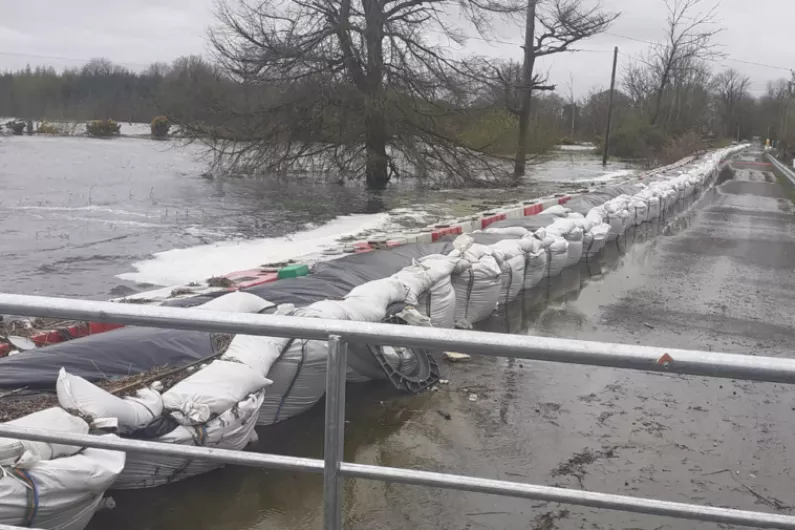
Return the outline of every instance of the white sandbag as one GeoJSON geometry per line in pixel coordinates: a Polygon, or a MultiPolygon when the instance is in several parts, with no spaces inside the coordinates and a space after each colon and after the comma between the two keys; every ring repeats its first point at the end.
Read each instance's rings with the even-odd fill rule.
{"type": "Polygon", "coordinates": [[[529,233],[517,241],[520,247],[525,254],[530,253],[535,253],[543,248],[540,240],[534,237],[535,234],[529,233]]]}
{"type": "Polygon", "coordinates": [[[268,425],[291,418],[306,411],[318,402],[324,396],[328,353],[328,342],[300,339],[288,339],[287,347],[268,372],[268,378],[274,382],[267,390],[260,409],[257,420],[257,425],[268,425]]]}
{"type": "Polygon", "coordinates": [[[485,256],[491,256],[497,259],[494,250],[490,246],[474,243],[463,253],[462,252],[462,257],[471,261],[474,262],[485,256]]]}
{"type": "Polygon", "coordinates": [[[258,313],[275,305],[260,297],[250,293],[236,291],[223,295],[203,304],[199,305],[196,309],[224,312],[247,313],[258,313]]]}
{"type": "Polygon", "coordinates": [[[235,361],[250,366],[259,376],[266,377],[270,369],[290,340],[289,338],[246,335],[235,335],[221,359],[235,361]]]}
{"type": "Polygon", "coordinates": [[[370,300],[376,303],[381,307],[385,308],[394,303],[405,301],[408,289],[406,285],[403,285],[396,277],[391,277],[367,282],[354,288],[343,298],[346,300],[356,298],[360,298],[370,300]]]}
{"type": "Polygon", "coordinates": [[[420,313],[429,317],[433,327],[450,328],[454,327],[456,312],[456,294],[451,281],[451,276],[449,275],[434,282],[428,291],[421,296],[416,307],[420,313]]]}
{"type": "Polygon", "coordinates": [[[574,232],[577,227],[577,224],[573,220],[565,218],[558,218],[550,225],[546,229],[548,233],[551,232],[559,235],[569,240],[568,233],[574,232]]]}
{"type": "Polygon", "coordinates": [[[515,227],[490,227],[483,231],[486,233],[499,234],[509,236],[515,236],[522,237],[529,233],[529,232],[525,227],[515,227]]]}
{"type": "Polygon", "coordinates": [[[463,321],[474,323],[488,318],[496,309],[499,300],[501,283],[499,278],[501,270],[494,257],[485,255],[476,261],[470,262],[471,266],[459,274],[453,275],[452,282],[456,295],[456,309],[455,318],[456,322],[463,321]]]}
{"type": "Polygon", "coordinates": [[[462,254],[462,253],[466,252],[474,243],[474,239],[470,235],[466,234],[462,234],[455,238],[452,244],[455,252],[456,251],[462,254]]]}
{"type": "Polygon", "coordinates": [[[587,231],[583,230],[582,237],[582,247],[581,260],[587,258],[586,249],[590,249],[593,245],[593,235],[590,230],[587,231]]]}
{"type": "Polygon", "coordinates": [[[625,230],[626,221],[628,216],[618,211],[605,211],[604,221],[611,227],[608,234],[608,241],[613,241],[623,234],[625,230]]]}
{"type": "MultiPolygon", "coordinates": [[[[125,464],[125,452],[86,448],[78,454],[39,462],[25,471],[0,473],[0,524],[58,530],[83,530],[97,509],[105,492],[120,475],[125,464]],[[35,511],[31,509],[31,502],[35,503],[35,511]]],[[[104,437],[115,438],[114,434],[104,437]]]]}
{"type": "Polygon", "coordinates": [[[455,293],[451,281],[451,277],[459,259],[438,255],[426,256],[421,261],[427,268],[433,282],[429,289],[419,297],[417,307],[420,312],[430,318],[432,326],[437,327],[450,328],[454,327],[455,317],[455,293]]]}
{"type": "MultiPolygon", "coordinates": [[[[190,427],[181,425],[169,433],[150,441],[189,446],[200,446],[225,449],[240,450],[256,439],[255,427],[257,417],[266,392],[262,390],[245,398],[215,418],[202,425],[190,427]]],[[[135,489],[153,487],[181,480],[204,473],[223,466],[222,464],[196,459],[157,455],[129,453],[123,470],[111,489],[135,489]]]]}
{"type": "Polygon", "coordinates": [[[569,243],[562,237],[553,234],[547,233],[546,238],[551,238],[552,242],[546,248],[548,256],[548,266],[545,277],[553,277],[559,275],[566,265],[569,259],[568,254],[568,249],[569,243]]]}
{"type": "Polygon", "coordinates": [[[563,217],[565,217],[571,210],[560,205],[554,205],[548,208],[547,208],[542,211],[543,214],[548,214],[563,217]]]}
{"type": "Polygon", "coordinates": [[[174,419],[182,425],[198,425],[204,423],[228,410],[247,396],[265,389],[273,382],[263,377],[248,365],[227,360],[216,360],[175,385],[162,395],[165,408],[174,419]]]}
{"type": "Polygon", "coordinates": [[[71,413],[76,414],[95,420],[109,418],[116,418],[119,432],[123,434],[133,432],[147,426],[155,419],[160,417],[163,411],[163,401],[160,394],[148,388],[142,388],[137,391],[135,396],[120,398],[102,389],[81,377],[70,374],[62,367],[56,383],[56,390],[59,403],[63,409],[71,413]]]}
{"type": "Polygon", "coordinates": [[[600,207],[594,207],[586,214],[586,218],[593,226],[603,224],[605,221],[605,214],[604,210],[600,207]]]}
{"type": "Polygon", "coordinates": [[[503,259],[508,260],[517,256],[522,256],[525,252],[522,245],[520,243],[521,239],[506,239],[491,245],[494,252],[501,254],[503,259]]]}
{"type": "Polygon", "coordinates": [[[547,228],[547,234],[555,234],[565,239],[568,244],[566,248],[567,256],[564,268],[570,267],[575,265],[581,260],[583,249],[583,230],[573,221],[569,219],[561,219],[557,220],[547,228]]]}
{"type": "Polygon", "coordinates": [[[585,216],[579,213],[571,213],[567,215],[567,219],[573,222],[585,232],[589,231],[592,226],[592,222],[588,220],[585,216]]]}
{"type": "Polygon", "coordinates": [[[567,258],[563,268],[566,268],[576,266],[582,258],[584,244],[582,239],[578,240],[568,241],[567,252],[567,258]]]}
{"type": "Polygon", "coordinates": [[[501,272],[500,276],[501,288],[499,303],[506,304],[516,298],[523,288],[524,279],[525,257],[525,252],[519,239],[507,239],[491,245],[495,255],[500,254],[503,260],[500,264],[501,272]]]}
{"type": "MultiPolygon", "coordinates": [[[[14,465],[24,468],[35,466],[38,462],[73,455],[80,451],[80,447],[51,443],[4,438],[0,438],[0,465],[14,465]]],[[[41,429],[45,429],[57,432],[76,434],[88,434],[89,426],[86,421],[65,411],[58,407],[52,407],[3,423],[10,426],[41,429]]]]}
{"type": "Polygon", "coordinates": [[[525,254],[520,254],[508,259],[504,262],[501,268],[500,280],[501,284],[499,299],[499,303],[506,304],[515,299],[522,290],[524,286],[525,254]]]}
{"type": "Polygon", "coordinates": [[[531,289],[540,283],[548,273],[549,267],[549,257],[547,251],[539,245],[539,248],[533,252],[526,253],[525,258],[525,267],[523,281],[523,286],[526,290],[531,289]]]}
{"type": "Polygon", "coordinates": [[[404,268],[391,277],[403,283],[407,290],[405,301],[408,305],[416,306],[420,297],[424,293],[428,290],[433,282],[427,268],[420,263],[415,261],[413,265],[404,268]]]}
{"type": "Polygon", "coordinates": [[[660,216],[660,206],[661,202],[659,197],[649,193],[642,195],[643,199],[645,200],[648,207],[647,218],[648,221],[654,220],[660,216]]]}
{"type": "Polygon", "coordinates": [[[633,197],[630,203],[630,207],[634,209],[635,215],[635,224],[638,225],[644,222],[648,222],[648,213],[649,209],[647,204],[642,198],[638,197],[633,197]]]}
{"type": "Polygon", "coordinates": [[[344,306],[337,300],[324,300],[313,303],[306,307],[296,310],[295,315],[296,316],[342,320],[349,320],[350,316],[344,306]]]}
{"type": "Polygon", "coordinates": [[[597,225],[591,228],[589,232],[590,239],[587,245],[585,238],[583,241],[583,257],[587,259],[597,255],[604,247],[607,241],[607,238],[610,231],[610,225],[603,223],[604,224],[597,225]]]}
{"type": "Polygon", "coordinates": [[[349,320],[375,322],[380,322],[385,318],[388,307],[393,303],[404,302],[410,289],[400,279],[393,277],[367,282],[353,289],[340,304],[348,314],[349,320]]]}
{"type": "Polygon", "coordinates": [[[554,236],[551,234],[547,234],[546,228],[539,228],[534,233],[534,237],[540,241],[542,248],[547,249],[556,241],[556,237],[561,237],[559,236],[554,236]]]}
{"type": "Polygon", "coordinates": [[[448,256],[440,254],[432,254],[421,258],[418,262],[425,268],[432,281],[435,282],[453,273],[457,260],[448,256]]]}

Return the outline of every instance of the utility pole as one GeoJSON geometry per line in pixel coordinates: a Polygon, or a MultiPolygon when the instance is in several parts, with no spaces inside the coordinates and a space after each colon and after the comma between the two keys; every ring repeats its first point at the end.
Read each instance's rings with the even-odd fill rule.
{"type": "Polygon", "coordinates": [[[522,78],[522,96],[519,115],[519,130],[514,172],[514,178],[517,180],[525,174],[526,160],[528,148],[528,136],[531,101],[535,56],[534,43],[536,12],[536,7],[538,0],[528,0],[524,47],[524,56],[522,78]]]}
{"type": "Polygon", "coordinates": [[[570,74],[569,91],[569,100],[571,116],[571,128],[569,137],[574,141],[575,135],[575,115],[576,111],[574,95],[573,88],[573,76],[574,75],[570,74]]]}
{"type": "Polygon", "coordinates": [[[615,83],[617,63],[618,53],[618,49],[617,45],[614,49],[614,54],[612,68],[611,80],[609,96],[607,121],[604,138],[602,165],[606,166],[608,157],[610,133],[611,127],[614,98],[615,83]]]}

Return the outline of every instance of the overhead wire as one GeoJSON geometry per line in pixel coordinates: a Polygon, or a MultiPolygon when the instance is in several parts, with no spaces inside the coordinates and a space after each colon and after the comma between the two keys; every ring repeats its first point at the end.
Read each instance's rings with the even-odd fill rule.
{"type": "MultiPolygon", "coordinates": [[[[720,63],[723,61],[730,61],[745,64],[792,72],[792,68],[777,65],[773,65],[764,63],[735,58],[730,56],[724,56],[724,57],[712,59],[709,58],[703,59],[709,62],[720,63]]],[[[665,47],[666,44],[636,38],[607,31],[606,30],[605,34],[624,39],[658,47],[665,47]]]]}
{"type": "MultiPolygon", "coordinates": [[[[72,58],[67,57],[43,55],[27,53],[0,51],[0,55],[34,58],[53,60],[74,62],[87,63],[93,59],[72,58]]],[[[113,61],[113,64],[125,66],[146,67],[150,66],[150,64],[113,61]]]]}

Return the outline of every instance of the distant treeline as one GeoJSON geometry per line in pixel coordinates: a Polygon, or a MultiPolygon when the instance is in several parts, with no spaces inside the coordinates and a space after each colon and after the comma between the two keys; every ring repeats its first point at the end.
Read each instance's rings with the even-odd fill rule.
{"type": "Polygon", "coordinates": [[[38,67],[0,74],[0,116],[15,117],[23,120],[76,121],[107,119],[149,123],[155,116],[163,114],[189,116],[200,120],[204,115],[201,98],[205,90],[216,90],[223,80],[214,67],[198,56],[178,58],[172,64],[154,63],[144,70],[136,72],[105,59],[93,59],[81,68],[71,68],[58,72],[52,67],[38,67]]]}

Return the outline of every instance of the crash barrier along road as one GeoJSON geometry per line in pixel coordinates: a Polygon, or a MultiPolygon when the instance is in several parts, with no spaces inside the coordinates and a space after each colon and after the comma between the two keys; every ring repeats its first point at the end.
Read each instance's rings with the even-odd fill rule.
{"type": "Polygon", "coordinates": [[[778,160],[771,154],[766,155],[767,158],[792,185],[795,186],[795,171],[778,160]]]}
{"type": "MultiPolygon", "coordinates": [[[[324,474],[324,529],[332,530],[342,529],[342,479],[348,477],[476,492],[709,522],[732,524],[763,528],[795,528],[795,516],[696,505],[443,473],[349,463],[342,461],[344,442],[345,381],[348,343],[360,343],[423,347],[438,351],[450,350],[479,355],[704,376],[795,384],[795,360],[548,338],[485,333],[481,332],[294,317],[221,313],[209,311],[3,294],[0,298],[0,313],[58,318],[67,318],[174,329],[328,340],[329,349],[326,394],[324,460],[129,440],[110,435],[65,434],[49,430],[0,425],[0,437],[152,455],[170,455],[221,463],[324,474]]],[[[0,530],[16,527],[0,526],[0,530]]]]}

